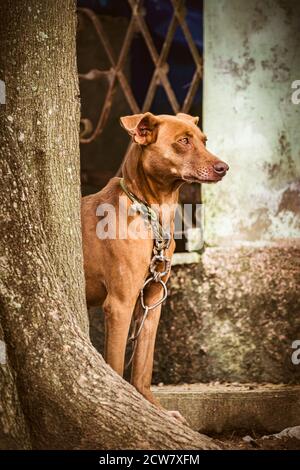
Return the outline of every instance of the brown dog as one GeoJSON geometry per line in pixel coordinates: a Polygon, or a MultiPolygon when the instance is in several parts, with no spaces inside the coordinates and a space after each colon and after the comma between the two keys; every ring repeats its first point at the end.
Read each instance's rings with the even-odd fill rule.
{"type": "MultiPolygon", "coordinates": [[[[105,317],[105,361],[119,374],[123,376],[125,350],[132,316],[138,320],[143,314],[139,297],[140,290],[149,274],[149,267],[152,256],[153,238],[137,239],[133,236],[99,239],[96,233],[98,223],[100,219],[96,214],[98,207],[104,204],[111,204],[116,210],[116,234],[119,228],[119,198],[123,195],[128,209],[133,203],[125,194],[120,184],[120,178],[111,178],[107,186],[99,192],[82,199],[82,224],[84,264],[86,283],[87,306],[103,306],[105,317]]],[[[150,205],[155,203],[159,208],[163,204],[172,205],[177,203],[179,188],[184,182],[210,183],[220,181],[228,169],[227,164],[221,161],[206,149],[206,137],[197,126],[198,118],[181,113],[176,116],[163,115],[155,116],[150,112],[121,118],[121,124],[133,138],[133,143],[123,165],[123,175],[126,186],[133,194],[150,205]]],[[[142,395],[151,402],[159,406],[150,389],[152,374],[154,347],[161,306],[150,311],[138,338],[132,365],[131,382],[142,395]]],[[[154,282],[148,285],[145,297],[145,304],[153,304],[162,297],[162,285],[154,282]]],[[[173,238],[165,254],[171,259],[175,246],[173,238]]],[[[126,223],[142,217],[137,213],[128,217],[126,223]]],[[[179,413],[170,411],[172,415],[180,418],[179,413]]],[[[171,237],[175,226],[171,220],[171,237]]]]}

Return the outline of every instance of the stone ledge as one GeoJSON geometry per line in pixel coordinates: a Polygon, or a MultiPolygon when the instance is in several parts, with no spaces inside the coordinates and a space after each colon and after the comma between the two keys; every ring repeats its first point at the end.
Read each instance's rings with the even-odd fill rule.
{"type": "Polygon", "coordinates": [[[172,260],[172,266],[188,264],[199,263],[201,260],[201,256],[199,253],[195,252],[184,252],[180,253],[174,253],[172,260]]]}
{"type": "Polygon", "coordinates": [[[206,434],[224,433],[232,431],[268,433],[279,432],[288,427],[300,425],[300,385],[280,385],[268,384],[264,385],[252,384],[235,385],[231,384],[218,385],[202,384],[153,387],[155,395],[166,409],[178,410],[187,420],[193,429],[206,434]]]}

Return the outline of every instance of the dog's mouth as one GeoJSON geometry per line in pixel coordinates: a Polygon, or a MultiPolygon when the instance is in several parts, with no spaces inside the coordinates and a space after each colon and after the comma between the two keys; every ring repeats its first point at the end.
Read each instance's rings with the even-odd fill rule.
{"type": "Polygon", "coordinates": [[[189,183],[193,183],[210,184],[216,183],[222,180],[223,176],[216,176],[212,178],[208,177],[203,177],[205,178],[195,175],[187,175],[189,176],[185,176],[182,178],[185,182],[189,183]]]}

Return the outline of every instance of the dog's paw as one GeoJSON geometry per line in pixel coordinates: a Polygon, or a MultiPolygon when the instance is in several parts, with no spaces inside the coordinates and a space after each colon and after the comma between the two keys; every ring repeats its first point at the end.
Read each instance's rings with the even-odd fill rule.
{"type": "Polygon", "coordinates": [[[188,423],[186,419],[181,415],[179,411],[175,410],[168,410],[167,413],[168,415],[173,417],[175,418],[182,423],[188,426],[188,423]]]}

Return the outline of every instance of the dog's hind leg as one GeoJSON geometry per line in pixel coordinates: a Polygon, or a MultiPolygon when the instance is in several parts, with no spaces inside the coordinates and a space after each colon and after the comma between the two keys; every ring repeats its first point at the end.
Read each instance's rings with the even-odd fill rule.
{"type": "MultiPolygon", "coordinates": [[[[151,390],[151,385],[155,343],[156,337],[161,311],[161,305],[149,311],[149,312],[142,329],[137,339],[137,343],[135,346],[135,351],[132,363],[131,382],[140,393],[149,401],[160,408],[162,407],[151,390]]],[[[147,293],[145,301],[146,305],[154,304],[162,297],[162,290],[158,284],[153,284],[147,293]]],[[[135,308],[134,314],[134,318],[141,321],[143,314],[143,310],[139,301],[138,301],[135,308]]],[[[184,423],[187,424],[183,416],[177,411],[164,410],[170,415],[184,423]]]]}
{"type": "MultiPolygon", "coordinates": [[[[158,306],[157,308],[150,310],[134,346],[134,354],[132,362],[131,381],[132,385],[149,401],[158,406],[160,406],[158,400],[156,400],[150,388],[151,386],[155,340],[161,312],[161,306],[158,306]]],[[[143,314],[143,310],[138,300],[135,308],[134,315],[135,320],[139,323],[141,322],[143,314]]]]}

